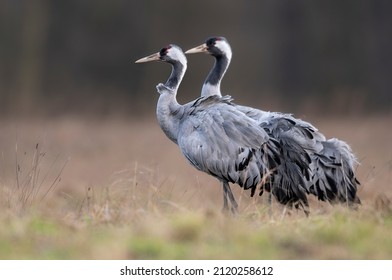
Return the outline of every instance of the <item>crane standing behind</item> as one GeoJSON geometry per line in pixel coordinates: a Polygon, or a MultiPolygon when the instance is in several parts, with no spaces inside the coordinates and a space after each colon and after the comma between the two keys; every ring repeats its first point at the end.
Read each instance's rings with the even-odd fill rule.
{"type": "MultiPolygon", "coordinates": [[[[275,112],[268,112],[245,106],[236,105],[237,109],[256,121],[270,136],[278,140],[283,148],[290,152],[295,152],[304,149],[311,159],[310,166],[311,177],[306,183],[306,191],[318,197],[319,200],[325,201],[346,203],[350,206],[355,206],[360,203],[357,193],[357,188],[359,183],[355,176],[355,166],[357,162],[348,144],[335,138],[328,139],[313,126],[309,123],[293,117],[292,115],[275,112]]],[[[210,71],[202,87],[201,96],[222,96],[221,91],[221,82],[230,64],[232,56],[231,48],[227,40],[223,37],[210,37],[204,44],[186,51],[187,54],[198,53],[204,53],[212,55],[215,59],[215,63],[213,67],[210,71]]]]}

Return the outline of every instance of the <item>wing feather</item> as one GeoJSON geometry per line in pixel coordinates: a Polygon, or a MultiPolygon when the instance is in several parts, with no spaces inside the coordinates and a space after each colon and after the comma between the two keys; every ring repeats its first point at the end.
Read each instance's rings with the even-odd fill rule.
{"type": "Polygon", "coordinates": [[[200,170],[208,173],[216,177],[221,180],[225,180],[233,183],[237,183],[246,189],[254,187],[262,178],[261,172],[267,168],[260,155],[263,146],[269,139],[267,133],[254,121],[239,111],[225,99],[214,96],[206,98],[201,98],[195,103],[189,107],[189,114],[184,119],[180,126],[180,130],[178,142],[181,150],[190,163],[200,170]]]}

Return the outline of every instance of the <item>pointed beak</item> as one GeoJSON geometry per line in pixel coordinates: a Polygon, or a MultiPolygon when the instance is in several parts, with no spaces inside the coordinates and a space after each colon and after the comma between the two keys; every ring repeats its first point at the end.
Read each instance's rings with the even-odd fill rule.
{"type": "Polygon", "coordinates": [[[201,45],[194,48],[190,49],[185,52],[185,54],[202,53],[209,53],[208,49],[206,44],[205,43],[201,45]]]}
{"type": "Polygon", "coordinates": [[[153,61],[159,61],[160,59],[160,54],[159,52],[154,54],[153,54],[143,58],[139,59],[136,61],[134,62],[137,63],[143,63],[153,61]]]}

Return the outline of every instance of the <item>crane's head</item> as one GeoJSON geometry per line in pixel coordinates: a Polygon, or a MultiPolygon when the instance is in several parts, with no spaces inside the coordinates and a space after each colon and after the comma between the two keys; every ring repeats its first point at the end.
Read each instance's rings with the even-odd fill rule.
{"type": "Polygon", "coordinates": [[[184,53],[180,47],[174,44],[171,44],[163,48],[158,52],[135,61],[135,63],[143,63],[153,61],[159,61],[166,62],[172,64],[178,63],[178,62],[184,65],[188,64],[187,63],[187,60],[184,54],[184,53]]]}
{"type": "Polygon", "coordinates": [[[221,37],[211,37],[207,39],[205,43],[201,45],[188,50],[184,53],[188,54],[199,53],[204,53],[209,54],[215,57],[224,56],[226,56],[230,61],[232,54],[232,53],[230,45],[226,39],[227,38],[221,37]]]}

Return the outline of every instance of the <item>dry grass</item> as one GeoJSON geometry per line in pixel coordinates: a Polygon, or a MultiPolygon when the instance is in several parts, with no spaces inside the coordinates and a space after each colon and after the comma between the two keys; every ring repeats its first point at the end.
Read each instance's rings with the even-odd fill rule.
{"type": "Polygon", "coordinates": [[[328,137],[335,136],[350,143],[361,164],[358,168],[358,175],[362,185],[359,193],[363,203],[359,211],[350,211],[343,207],[333,207],[313,200],[311,207],[312,215],[306,219],[302,213],[288,213],[274,203],[271,215],[263,198],[252,199],[238,187],[233,188],[240,205],[240,215],[236,218],[223,216],[220,211],[223,203],[220,185],[216,180],[193,169],[184,159],[175,145],[165,138],[154,120],[135,121],[114,119],[97,121],[70,118],[61,120],[33,121],[29,120],[0,122],[1,131],[0,140],[0,258],[5,259],[166,259],[264,259],[392,259],[392,194],[391,185],[392,163],[392,132],[380,135],[391,122],[391,117],[339,120],[321,120],[314,122],[328,137]]]}

